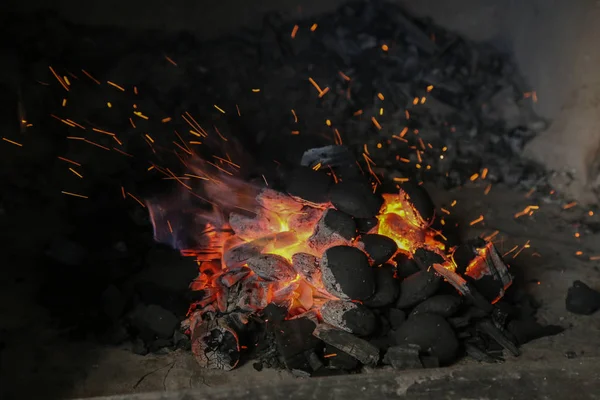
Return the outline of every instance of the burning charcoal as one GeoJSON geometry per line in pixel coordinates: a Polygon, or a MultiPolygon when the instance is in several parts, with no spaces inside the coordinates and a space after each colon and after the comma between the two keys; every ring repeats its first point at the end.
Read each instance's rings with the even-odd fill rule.
{"type": "Polygon", "coordinates": [[[305,206],[299,211],[291,215],[288,220],[288,223],[290,230],[300,232],[313,232],[317,224],[321,218],[324,212],[322,209],[314,208],[309,206],[305,206]]]}
{"type": "Polygon", "coordinates": [[[375,281],[372,269],[369,265],[367,257],[363,252],[356,248],[347,246],[335,246],[325,251],[320,263],[321,267],[323,283],[328,292],[343,300],[355,300],[364,301],[373,295],[375,291],[375,281]]]}
{"type": "Polygon", "coordinates": [[[411,316],[425,313],[436,314],[446,318],[452,316],[458,309],[461,303],[461,299],[459,297],[451,295],[435,295],[425,300],[416,306],[411,313],[411,316]]]}
{"type": "Polygon", "coordinates": [[[443,317],[433,314],[419,314],[410,317],[400,328],[393,333],[393,337],[398,345],[409,344],[418,345],[422,351],[438,358],[441,364],[446,365],[450,363],[456,358],[459,344],[453,329],[443,317]]]}
{"type": "Polygon", "coordinates": [[[420,346],[412,344],[406,344],[404,345],[389,347],[383,359],[383,363],[389,365],[398,370],[415,369],[423,368],[419,355],[420,346]]]}
{"type": "Polygon", "coordinates": [[[379,350],[368,342],[353,335],[345,331],[337,329],[326,324],[319,324],[314,331],[313,335],[334,348],[340,349],[364,364],[373,366],[377,364],[379,360],[379,350]]]}
{"type": "Polygon", "coordinates": [[[270,211],[272,211],[278,214],[287,214],[299,212],[303,208],[303,204],[295,200],[287,194],[266,188],[261,190],[261,192],[255,197],[260,206],[270,211]]]}
{"type": "Polygon", "coordinates": [[[411,307],[419,303],[432,296],[438,289],[441,282],[441,278],[433,272],[422,270],[412,275],[401,281],[400,288],[400,296],[396,304],[396,307],[401,309],[411,307]]]}
{"type": "Polygon", "coordinates": [[[341,182],[333,186],[330,193],[331,202],[337,209],[350,215],[357,218],[370,218],[377,215],[383,203],[383,199],[379,196],[373,193],[368,186],[357,182],[347,181],[349,182],[341,182]]]}
{"type": "Polygon", "coordinates": [[[398,247],[394,241],[389,237],[377,234],[367,234],[361,236],[357,243],[357,246],[366,252],[369,257],[373,260],[373,265],[380,265],[388,261],[394,254],[397,250],[398,247]]]}
{"type": "Polygon", "coordinates": [[[220,284],[228,288],[232,287],[234,285],[247,276],[251,273],[250,269],[246,267],[239,267],[230,269],[218,278],[220,284]]]}
{"type": "Polygon", "coordinates": [[[429,222],[433,219],[435,212],[435,207],[431,198],[424,187],[421,185],[416,185],[410,182],[407,182],[401,185],[401,190],[407,195],[410,202],[419,214],[424,221],[429,222]]]}
{"type": "Polygon", "coordinates": [[[509,272],[508,268],[495,248],[492,242],[487,243],[479,238],[457,248],[457,258],[455,258],[458,267],[457,273],[462,274],[466,279],[470,281],[480,294],[484,296],[489,302],[496,302],[503,296],[505,291],[512,284],[512,277],[509,272]]]}
{"type": "Polygon", "coordinates": [[[394,277],[394,270],[392,266],[388,264],[384,264],[383,266],[373,269],[374,273],[376,290],[374,295],[370,298],[364,301],[363,304],[369,307],[381,307],[386,306],[395,302],[400,292],[400,281],[394,277]]]}
{"type": "Polygon", "coordinates": [[[419,267],[414,260],[404,253],[401,252],[393,259],[396,264],[396,274],[399,279],[404,279],[415,273],[420,271],[419,267]]]}
{"type": "Polygon", "coordinates": [[[335,327],[360,336],[366,336],[374,332],[376,325],[376,317],[368,308],[360,304],[338,300],[331,300],[322,305],[321,311],[323,321],[335,327]]]}
{"type": "Polygon", "coordinates": [[[334,209],[326,210],[316,227],[314,232],[308,241],[310,247],[319,253],[321,253],[326,249],[335,245],[348,244],[356,236],[356,226],[354,221],[351,217],[344,213],[334,209]]]}
{"type": "Polygon", "coordinates": [[[256,274],[263,279],[270,281],[291,281],[297,276],[291,265],[284,257],[273,254],[262,254],[260,255],[251,257],[247,261],[248,267],[256,274]]]}
{"type": "Polygon", "coordinates": [[[151,304],[153,305],[146,306],[140,305],[134,311],[132,317],[132,324],[140,331],[140,335],[148,341],[158,338],[167,339],[171,338],[176,327],[178,326],[179,322],[178,318],[172,313],[159,306],[151,304]]]}
{"type": "Polygon", "coordinates": [[[301,275],[304,279],[312,285],[318,288],[322,286],[321,279],[321,270],[319,266],[319,262],[318,258],[310,254],[306,253],[297,253],[292,256],[292,265],[296,273],[301,275]]]}
{"type": "Polygon", "coordinates": [[[339,370],[343,370],[348,371],[356,369],[359,365],[358,360],[345,352],[328,344],[324,348],[324,357],[327,362],[328,368],[339,370]]]}
{"type": "Polygon", "coordinates": [[[330,177],[319,171],[315,171],[310,168],[304,167],[299,167],[290,174],[288,182],[287,191],[290,195],[312,203],[327,203],[329,200],[329,190],[331,183],[330,177]]]}
{"type": "Polygon", "coordinates": [[[223,254],[223,263],[229,268],[234,268],[242,266],[252,257],[260,255],[260,253],[267,250],[277,250],[275,249],[286,247],[292,244],[297,240],[296,235],[292,232],[281,232],[278,233],[259,238],[251,242],[244,243],[229,249],[223,254]]]}
{"type": "Polygon", "coordinates": [[[463,279],[461,276],[440,264],[433,264],[433,268],[437,273],[448,281],[459,293],[467,298],[474,305],[483,311],[488,314],[492,312],[494,308],[490,302],[485,298],[474,288],[472,284],[463,279]]]}
{"type": "Polygon", "coordinates": [[[370,233],[371,230],[376,227],[379,222],[379,220],[375,217],[371,217],[373,218],[356,218],[355,220],[359,234],[365,234],[370,233]]]}
{"type": "Polygon", "coordinates": [[[275,335],[275,341],[279,354],[281,355],[286,366],[289,370],[296,369],[311,371],[309,359],[308,361],[307,353],[312,351],[319,346],[320,341],[312,334],[317,324],[308,318],[297,318],[285,321],[274,329],[275,335]]]}
{"type": "Polygon", "coordinates": [[[524,320],[514,320],[509,323],[507,329],[512,334],[513,334],[518,344],[521,345],[533,340],[543,337],[555,335],[564,331],[564,328],[554,325],[549,325],[545,326],[538,323],[534,318],[524,320]]]}
{"type": "Polygon", "coordinates": [[[265,321],[273,323],[279,323],[283,322],[288,313],[288,309],[284,307],[279,306],[271,302],[262,312],[263,317],[265,321]]]}
{"type": "Polygon", "coordinates": [[[192,329],[191,339],[192,345],[192,352],[197,362],[202,368],[217,369],[228,371],[234,368],[238,364],[240,356],[240,349],[237,334],[227,325],[223,319],[212,319],[214,320],[198,321],[192,329]]]}
{"type": "Polygon", "coordinates": [[[566,309],[570,312],[582,315],[590,315],[600,308],[600,292],[597,291],[591,288],[584,283],[576,279],[568,290],[568,293],[566,299],[566,309]]]}
{"type": "Polygon", "coordinates": [[[229,217],[229,223],[232,229],[238,237],[244,240],[251,240],[255,238],[269,235],[278,231],[279,223],[271,221],[265,216],[261,214],[251,217],[238,213],[232,212],[229,217]]]}

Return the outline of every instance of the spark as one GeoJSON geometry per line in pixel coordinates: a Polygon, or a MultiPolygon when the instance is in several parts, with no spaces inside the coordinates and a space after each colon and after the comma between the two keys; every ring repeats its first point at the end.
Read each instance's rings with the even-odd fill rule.
{"type": "Polygon", "coordinates": [[[129,119],[130,123],[135,130],[136,126],[134,122],[130,116],[129,119]]]}
{"type": "Polygon", "coordinates": [[[471,175],[470,179],[469,177],[470,181],[475,181],[479,176],[479,174],[477,173],[476,172],[475,174],[471,175]]]}
{"type": "Polygon", "coordinates": [[[258,88],[254,88],[250,90],[252,90],[252,92],[257,93],[258,93],[262,90],[258,88]]]}
{"type": "Polygon", "coordinates": [[[2,141],[3,140],[14,145],[21,147],[23,146],[22,144],[11,140],[4,137],[2,137],[2,141]]]}
{"type": "Polygon", "coordinates": [[[332,354],[326,354],[322,356],[325,358],[329,358],[337,356],[337,354],[335,353],[330,353],[332,354]]]}
{"type": "Polygon", "coordinates": [[[440,208],[441,211],[449,215],[451,214],[450,211],[449,211],[444,208],[440,208]]]}
{"type": "Polygon", "coordinates": [[[171,224],[169,220],[167,220],[167,224],[170,232],[172,235],[173,231],[171,224]]]}
{"type": "Polygon", "coordinates": [[[375,117],[371,117],[372,122],[378,130],[381,130],[382,128],[381,126],[375,117]]]}
{"type": "Polygon", "coordinates": [[[457,200],[453,200],[451,204],[451,207],[453,207],[457,204],[457,200]]]}
{"type": "Polygon", "coordinates": [[[107,131],[96,128],[92,128],[92,130],[96,132],[101,133],[112,136],[115,136],[115,133],[114,133],[107,131]]]}
{"type": "Polygon", "coordinates": [[[145,204],[135,196],[129,192],[127,192],[125,193],[137,202],[144,208],[146,208],[145,204]]]}
{"type": "Polygon", "coordinates": [[[484,216],[482,215],[481,214],[478,218],[470,222],[469,225],[472,226],[481,222],[484,220],[484,216]]]}
{"type": "Polygon", "coordinates": [[[490,184],[487,185],[484,191],[484,195],[488,195],[491,190],[492,186],[491,182],[490,184]]]}
{"type": "Polygon", "coordinates": [[[204,180],[208,180],[206,181],[211,180],[205,177],[200,176],[186,173],[185,175],[184,173],[184,176],[194,178],[204,180]]]}
{"type": "Polygon", "coordinates": [[[416,96],[413,100],[412,104],[415,105],[417,105],[419,102],[419,98],[417,97],[416,96]]]}
{"type": "Polygon", "coordinates": [[[107,82],[109,85],[114,87],[123,92],[125,91],[125,89],[119,85],[111,81],[107,81],[107,82]]]}
{"type": "Polygon", "coordinates": [[[176,67],[178,66],[176,62],[166,55],[164,55],[165,59],[170,63],[176,67]]]}
{"type": "Polygon", "coordinates": [[[421,97],[420,102],[421,105],[425,103],[426,101],[426,97],[421,97]]]}
{"type": "Polygon", "coordinates": [[[322,162],[321,164],[320,162],[311,168],[316,171],[317,171],[321,168],[322,164],[322,162]]]}
{"type": "Polygon", "coordinates": [[[405,110],[405,117],[407,120],[410,119],[410,112],[407,110],[405,110]]]}
{"type": "Polygon", "coordinates": [[[313,32],[317,29],[318,25],[317,23],[313,23],[311,27],[310,28],[311,31],[313,32]]]}
{"type": "Polygon", "coordinates": [[[294,122],[296,123],[298,122],[298,118],[296,113],[294,109],[291,109],[291,112],[294,118],[294,122]]]}
{"type": "Polygon", "coordinates": [[[583,252],[582,251],[578,251],[574,254],[577,256],[579,256],[583,255],[583,252]]]}
{"type": "Polygon", "coordinates": [[[71,85],[69,80],[67,76],[63,76],[63,81],[69,86],[71,85]]]}
{"type": "Polygon", "coordinates": [[[526,207],[522,210],[523,211],[517,212],[514,216],[514,218],[518,218],[525,215],[530,214],[535,210],[539,210],[539,206],[534,205],[530,205],[526,207]]]}
{"type": "Polygon", "coordinates": [[[125,190],[123,186],[121,186],[121,192],[123,199],[126,199],[126,195],[125,190]]]}
{"type": "Polygon", "coordinates": [[[65,191],[61,191],[61,193],[67,195],[75,197],[83,198],[87,199],[89,197],[87,196],[70,192],[65,191]]]}
{"type": "Polygon", "coordinates": [[[588,213],[589,216],[593,216],[594,214],[594,212],[590,210],[588,213]]]}
{"type": "Polygon", "coordinates": [[[241,113],[239,108],[237,104],[236,105],[235,104],[236,108],[238,116],[242,117],[241,116],[241,113]]]}
{"type": "Polygon", "coordinates": [[[133,158],[133,155],[127,153],[117,148],[113,147],[112,149],[126,156],[133,158]]]}
{"type": "Polygon", "coordinates": [[[363,110],[361,109],[353,113],[353,116],[359,116],[363,114],[363,110]]]}
{"type": "Polygon", "coordinates": [[[514,247],[504,254],[503,253],[503,257],[505,257],[509,254],[513,252],[517,249],[518,249],[518,247],[520,246],[516,245],[514,247]]]}
{"type": "Polygon", "coordinates": [[[343,79],[346,81],[351,81],[351,78],[345,74],[341,71],[338,71],[338,73],[342,78],[343,79]]]}
{"type": "Polygon", "coordinates": [[[107,106],[108,108],[112,108],[112,106],[111,102],[107,102],[107,106]]]}
{"type": "Polygon", "coordinates": [[[332,125],[330,120],[328,118],[325,123],[326,123],[327,126],[331,126],[332,125]]]}
{"type": "Polygon", "coordinates": [[[580,238],[580,236],[581,236],[579,232],[575,232],[574,237],[576,238],[580,238]]]}
{"type": "Polygon", "coordinates": [[[406,163],[410,163],[410,160],[406,158],[401,157],[400,159],[399,157],[399,161],[406,163]]]}
{"type": "Polygon", "coordinates": [[[571,208],[577,205],[577,202],[574,201],[570,203],[564,205],[563,208],[564,209],[566,210],[571,208]]]}
{"type": "Polygon", "coordinates": [[[66,107],[67,103],[67,99],[65,98],[63,98],[62,103],[62,107],[66,107]]]}
{"type": "Polygon", "coordinates": [[[155,142],[153,138],[148,134],[143,135],[152,143],[154,143],[155,142]]]}
{"type": "Polygon", "coordinates": [[[134,86],[133,89],[135,95],[138,95],[138,90],[137,86],[134,86]]]}
{"type": "Polygon", "coordinates": [[[163,123],[167,123],[171,121],[172,119],[171,117],[168,117],[164,118],[160,121],[163,123]]]}
{"type": "Polygon", "coordinates": [[[72,168],[69,167],[69,170],[74,174],[80,178],[83,178],[83,176],[78,172],[72,168]]]}
{"type": "Polygon", "coordinates": [[[290,132],[292,133],[290,134],[295,135],[299,135],[300,133],[300,131],[294,130],[290,132]]]}
{"type": "Polygon", "coordinates": [[[214,103],[214,107],[219,111],[224,114],[226,113],[224,110],[215,104],[214,103]]]}
{"type": "Polygon", "coordinates": [[[382,93],[378,93],[377,96],[379,99],[383,101],[385,98],[383,94],[382,93]]]}
{"type": "Polygon", "coordinates": [[[228,140],[227,138],[223,136],[219,130],[216,125],[213,125],[213,127],[218,135],[223,141],[227,142],[228,140]]]}
{"type": "Polygon", "coordinates": [[[334,139],[335,144],[340,145],[342,145],[342,139],[338,129],[336,128],[334,129],[335,137],[335,141],[334,139]]]}
{"type": "Polygon", "coordinates": [[[493,239],[498,235],[500,231],[498,230],[496,230],[489,235],[485,237],[484,236],[484,240],[488,241],[492,241],[492,239],[493,239]]]}
{"type": "Polygon", "coordinates": [[[393,181],[401,183],[403,183],[407,182],[411,179],[407,178],[399,177],[395,177],[394,176],[393,181]]]}
{"type": "Polygon", "coordinates": [[[66,158],[60,156],[56,157],[61,160],[72,164],[80,167],[81,165],[81,164],[66,158]]]}
{"type": "Polygon", "coordinates": [[[380,108],[379,113],[379,114],[381,117],[384,113],[384,109],[382,108],[380,108]]]}
{"type": "Polygon", "coordinates": [[[596,255],[595,256],[591,256],[590,255],[589,260],[592,261],[600,260],[600,255],[596,255]]]}
{"type": "Polygon", "coordinates": [[[318,97],[321,98],[326,94],[329,92],[330,88],[328,87],[326,87],[323,91],[319,93],[318,97]]]}
{"type": "Polygon", "coordinates": [[[133,114],[143,119],[148,120],[148,117],[144,115],[144,114],[139,111],[134,111],[133,114]]]}
{"type": "Polygon", "coordinates": [[[486,179],[488,172],[488,168],[483,168],[481,175],[481,179],[486,179]]]}
{"type": "Polygon", "coordinates": [[[404,127],[401,132],[400,134],[400,138],[401,136],[402,138],[407,134],[409,129],[407,128],[409,127],[404,127]]]}
{"type": "Polygon", "coordinates": [[[428,91],[426,92],[431,92],[433,90],[434,86],[432,85],[428,85],[426,89],[428,91]]]}
{"type": "Polygon", "coordinates": [[[291,38],[295,38],[298,31],[299,27],[298,25],[294,25],[293,29],[291,33],[291,38]]]}
{"type": "Polygon", "coordinates": [[[49,66],[49,68],[51,72],[61,85],[67,92],[69,91],[69,87],[67,85],[63,80],[55,71],[52,67],[53,66],[49,66]]]}
{"type": "Polygon", "coordinates": [[[80,70],[87,76],[87,77],[98,85],[101,85],[101,82],[92,76],[90,73],[83,69],[80,70]]]}
{"type": "Polygon", "coordinates": [[[523,246],[520,250],[515,253],[512,258],[514,259],[525,249],[530,247],[530,241],[528,240],[523,246]]]}
{"type": "Polygon", "coordinates": [[[531,196],[535,191],[535,189],[533,188],[523,197],[527,198],[531,197],[531,196]]]}
{"type": "Polygon", "coordinates": [[[387,52],[389,50],[389,46],[387,44],[383,44],[381,47],[381,49],[385,52],[387,52]]]}

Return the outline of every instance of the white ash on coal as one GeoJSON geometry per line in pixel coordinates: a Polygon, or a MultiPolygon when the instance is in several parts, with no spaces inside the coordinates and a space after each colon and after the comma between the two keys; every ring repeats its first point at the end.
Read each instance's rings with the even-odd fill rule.
{"type": "Polygon", "coordinates": [[[307,282],[317,288],[323,287],[322,278],[322,274],[321,269],[319,263],[319,259],[311,254],[305,253],[297,253],[292,256],[292,265],[297,274],[304,278],[307,282]]]}
{"type": "Polygon", "coordinates": [[[357,300],[364,301],[371,297],[375,291],[375,282],[373,272],[369,264],[367,256],[360,250],[354,247],[346,246],[336,246],[326,250],[321,259],[320,263],[322,274],[323,283],[326,289],[333,295],[346,300],[357,300]]]}
{"type": "Polygon", "coordinates": [[[247,259],[247,266],[262,279],[270,281],[282,281],[284,282],[292,280],[297,276],[291,264],[286,258],[275,254],[261,254],[247,259]]]}
{"type": "Polygon", "coordinates": [[[321,254],[328,248],[338,245],[349,245],[351,241],[356,235],[356,225],[352,217],[340,211],[333,209],[327,209],[317,224],[313,234],[308,239],[308,244],[317,254],[321,254]]]}
{"type": "Polygon", "coordinates": [[[323,321],[335,327],[354,334],[358,336],[367,336],[374,332],[377,324],[375,315],[366,307],[360,304],[347,301],[335,300],[330,300],[321,306],[321,313],[323,321]]]}
{"type": "Polygon", "coordinates": [[[214,320],[196,321],[195,325],[191,327],[192,331],[191,337],[192,347],[192,352],[200,366],[211,369],[219,369],[228,371],[234,368],[238,364],[240,357],[240,350],[237,333],[229,327],[224,319],[212,319],[214,320]]]}

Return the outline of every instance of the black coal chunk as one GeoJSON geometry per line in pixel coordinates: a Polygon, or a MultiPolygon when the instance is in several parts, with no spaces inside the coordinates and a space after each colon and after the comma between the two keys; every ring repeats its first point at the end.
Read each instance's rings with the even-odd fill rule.
{"type": "Polygon", "coordinates": [[[369,264],[367,256],[361,251],[355,247],[343,246],[336,246],[326,250],[321,260],[322,277],[325,288],[332,294],[342,299],[349,300],[358,300],[362,301],[366,300],[374,294],[375,290],[375,281],[373,271],[369,264]]]}
{"type": "Polygon", "coordinates": [[[406,316],[407,317],[405,312],[401,310],[393,308],[391,308],[388,313],[389,322],[390,324],[392,329],[396,329],[400,327],[406,320],[406,316]]]}
{"type": "Polygon", "coordinates": [[[313,335],[328,344],[347,353],[364,364],[369,365],[375,365],[378,363],[380,355],[379,349],[368,342],[349,333],[326,324],[321,324],[314,330],[313,335]]]}
{"type": "Polygon", "coordinates": [[[443,264],[445,261],[443,257],[437,253],[432,251],[420,248],[415,251],[414,255],[414,259],[421,269],[426,269],[435,264],[443,264]]]}
{"type": "Polygon", "coordinates": [[[566,299],[566,309],[573,313],[583,315],[590,315],[600,308],[600,292],[597,291],[591,288],[584,283],[576,279],[568,290],[568,293],[566,299]]]}
{"type": "Polygon", "coordinates": [[[347,353],[337,348],[327,344],[324,351],[324,357],[326,361],[328,368],[338,370],[343,370],[348,371],[356,369],[359,365],[359,361],[347,353]]]}
{"type": "Polygon", "coordinates": [[[420,346],[412,344],[405,344],[403,345],[390,347],[387,351],[383,358],[383,363],[391,366],[395,369],[401,370],[410,369],[416,369],[423,368],[419,355],[420,346]]]}
{"type": "Polygon", "coordinates": [[[299,167],[292,171],[288,179],[287,192],[291,195],[315,203],[326,203],[329,199],[329,193],[331,182],[331,178],[327,175],[321,172],[312,170],[311,168],[305,167],[299,167]]]}
{"type": "Polygon", "coordinates": [[[398,345],[413,344],[419,346],[422,352],[424,352],[439,359],[440,364],[445,365],[449,364],[456,358],[459,345],[456,335],[449,323],[441,316],[433,314],[419,314],[410,317],[400,328],[393,333],[395,340],[398,345]]]}
{"type": "Polygon", "coordinates": [[[510,322],[507,327],[508,331],[513,334],[518,344],[521,345],[533,340],[543,337],[555,335],[564,331],[564,328],[554,325],[549,325],[545,326],[538,323],[535,319],[531,318],[532,319],[520,320],[514,320],[510,322]]]}
{"type": "Polygon", "coordinates": [[[373,269],[375,280],[375,294],[370,298],[364,301],[363,304],[369,307],[383,307],[395,302],[400,292],[400,281],[394,277],[394,267],[388,264],[384,264],[383,266],[373,269]]]}
{"type": "Polygon", "coordinates": [[[435,207],[431,198],[426,190],[422,185],[418,185],[414,184],[409,181],[401,185],[401,189],[408,195],[409,199],[413,206],[419,213],[425,221],[431,221],[435,214],[435,207]]]}
{"type": "Polygon", "coordinates": [[[310,365],[309,354],[320,345],[320,340],[313,336],[313,332],[316,326],[315,322],[308,318],[298,318],[285,321],[279,325],[274,330],[277,349],[279,353],[283,358],[285,364],[288,369],[298,369],[308,371],[312,370],[310,365]]]}
{"type": "Polygon", "coordinates": [[[331,300],[322,305],[321,311],[323,321],[335,327],[360,336],[366,336],[374,332],[376,328],[376,318],[372,311],[363,305],[347,301],[335,300],[331,300]]]}
{"type": "Polygon", "coordinates": [[[358,241],[358,246],[363,248],[363,249],[370,257],[373,261],[373,265],[379,265],[388,261],[394,254],[398,248],[394,240],[386,236],[377,234],[367,234],[360,237],[358,241]]]}
{"type": "Polygon", "coordinates": [[[425,313],[436,314],[446,318],[452,316],[458,309],[461,303],[460,297],[452,295],[435,295],[423,301],[414,308],[411,315],[421,314],[425,313]]]}
{"type": "Polygon", "coordinates": [[[416,262],[407,255],[403,253],[400,253],[393,259],[396,264],[396,274],[399,279],[404,279],[415,273],[420,271],[420,269],[416,262]]]}
{"type": "Polygon", "coordinates": [[[361,234],[365,234],[370,232],[377,225],[379,221],[376,217],[373,217],[369,218],[357,218],[355,219],[358,231],[361,234]]]}
{"type": "Polygon", "coordinates": [[[356,182],[349,181],[347,182],[341,182],[333,186],[330,192],[330,199],[332,203],[337,209],[357,218],[369,218],[377,215],[383,203],[383,199],[379,196],[373,193],[367,185],[356,182]]]}
{"type": "Polygon", "coordinates": [[[396,307],[401,309],[411,307],[425,300],[433,295],[438,289],[442,279],[436,274],[434,272],[422,270],[413,274],[400,282],[400,296],[396,304],[396,307]]]}
{"type": "Polygon", "coordinates": [[[140,305],[134,311],[132,317],[132,325],[138,329],[142,338],[147,342],[151,342],[158,338],[161,339],[170,339],[173,335],[175,329],[179,323],[179,319],[171,312],[157,305],[152,304],[148,306],[140,305]]]}

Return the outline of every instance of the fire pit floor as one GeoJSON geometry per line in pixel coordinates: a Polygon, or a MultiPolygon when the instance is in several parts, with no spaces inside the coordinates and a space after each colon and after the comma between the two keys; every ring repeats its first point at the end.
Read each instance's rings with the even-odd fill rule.
{"type": "MultiPolygon", "coordinates": [[[[442,390],[447,375],[469,373],[472,380],[502,377],[519,381],[520,389],[530,392],[529,398],[539,398],[542,382],[540,375],[548,376],[548,381],[569,371],[580,375],[569,381],[569,385],[580,387],[582,382],[598,380],[596,368],[582,368],[587,365],[597,365],[600,354],[600,345],[596,339],[600,333],[600,320],[593,316],[578,316],[565,311],[565,299],[568,287],[578,279],[597,289],[600,285],[597,261],[588,261],[598,243],[598,234],[573,237],[573,226],[587,211],[575,207],[565,210],[556,205],[544,205],[531,217],[514,218],[514,214],[531,204],[524,194],[496,186],[487,196],[483,194],[484,187],[473,186],[451,191],[429,189],[436,204],[445,205],[457,200],[452,214],[466,227],[481,214],[485,216],[484,221],[470,227],[463,235],[470,237],[499,230],[496,237],[499,251],[504,252],[530,241],[531,246],[514,258],[507,258],[520,282],[527,282],[529,291],[542,304],[537,314],[543,323],[560,325],[567,329],[561,334],[536,340],[522,347],[523,355],[517,359],[505,353],[506,363],[497,365],[481,365],[467,358],[444,370],[395,371],[361,375],[359,380],[367,385],[384,385],[386,378],[396,383],[400,393],[411,384],[427,377],[438,380],[430,390],[442,390]],[[516,371],[536,370],[540,373],[521,373],[516,371]],[[585,256],[576,256],[580,250],[585,256]]],[[[196,388],[210,398],[221,398],[230,387],[276,383],[279,389],[295,384],[296,378],[286,371],[264,370],[258,372],[248,363],[230,372],[201,370],[190,352],[177,351],[166,354],[139,356],[124,348],[106,347],[83,340],[66,339],[68,333],[49,328],[46,316],[27,299],[27,288],[7,285],[0,291],[2,320],[10,323],[0,334],[5,347],[0,354],[1,398],[72,397],[83,397],[118,395],[155,391],[174,391],[196,388]],[[30,318],[11,319],[11,313],[30,318]]],[[[51,230],[43,229],[50,221],[40,217],[33,220],[40,227],[36,234],[51,234],[51,230]]],[[[30,227],[22,222],[14,225],[28,233],[30,227]]],[[[27,269],[25,254],[19,266],[27,269]]],[[[452,386],[457,395],[464,388],[452,386]]],[[[326,378],[336,382],[348,378],[326,378]]]]}

